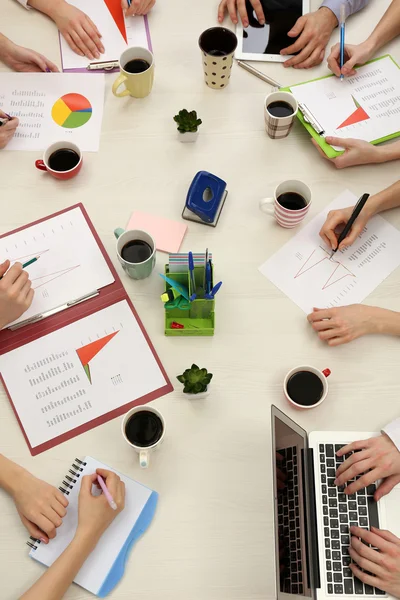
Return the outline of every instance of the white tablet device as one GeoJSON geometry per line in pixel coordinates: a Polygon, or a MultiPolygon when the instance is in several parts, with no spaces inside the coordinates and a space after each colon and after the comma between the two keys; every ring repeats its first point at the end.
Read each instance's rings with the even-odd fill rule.
{"type": "Polygon", "coordinates": [[[298,18],[310,11],[310,0],[261,0],[264,11],[266,21],[265,25],[260,25],[250,1],[246,0],[246,6],[249,18],[249,26],[244,29],[241,23],[237,25],[236,31],[238,42],[235,58],[253,61],[270,61],[283,62],[289,59],[290,55],[280,56],[280,51],[294,43],[296,38],[291,38],[286,35],[294,25],[298,18]]]}

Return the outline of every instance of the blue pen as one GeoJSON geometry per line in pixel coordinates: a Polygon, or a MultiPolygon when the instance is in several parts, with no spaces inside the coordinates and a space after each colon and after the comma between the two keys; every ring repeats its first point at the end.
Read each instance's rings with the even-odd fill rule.
{"type": "Polygon", "coordinates": [[[221,281],[214,286],[210,292],[205,295],[205,298],[210,300],[214,299],[214,298],[216,294],[219,290],[222,285],[222,281],[221,281]]]}
{"type": "Polygon", "coordinates": [[[194,264],[192,251],[188,253],[188,258],[189,268],[192,293],[190,297],[190,301],[192,301],[196,299],[196,294],[195,289],[196,291],[196,286],[194,272],[194,264]]]}
{"type": "Polygon", "coordinates": [[[207,264],[206,269],[206,277],[205,294],[205,298],[210,293],[211,289],[211,269],[210,260],[207,264]]]}
{"type": "MultiPolygon", "coordinates": [[[[346,7],[344,3],[340,7],[340,68],[342,72],[342,69],[344,64],[345,50],[345,27],[346,11],[346,7]]],[[[341,72],[340,80],[343,82],[344,76],[341,72]]]]}

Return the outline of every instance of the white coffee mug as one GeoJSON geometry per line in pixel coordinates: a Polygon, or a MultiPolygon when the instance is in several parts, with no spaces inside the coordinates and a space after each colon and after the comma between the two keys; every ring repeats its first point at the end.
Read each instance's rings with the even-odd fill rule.
{"type": "Polygon", "coordinates": [[[332,372],[328,369],[320,370],[308,365],[296,367],[289,371],[284,380],[283,388],[285,396],[291,405],[298,409],[309,409],[314,408],[320,405],[326,398],[328,394],[328,383],[327,378],[332,372]],[[288,382],[291,377],[295,374],[299,372],[303,372],[305,371],[313,373],[318,376],[323,386],[323,392],[321,397],[319,401],[313,404],[309,405],[303,405],[293,401],[288,392],[287,387],[288,382]]]}
{"type": "Polygon", "coordinates": [[[147,405],[142,406],[138,406],[130,410],[124,417],[121,426],[122,430],[122,434],[125,440],[139,455],[140,468],[148,468],[150,460],[150,454],[159,448],[164,440],[165,434],[165,421],[160,412],[156,409],[147,405]],[[140,446],[136,445],[129,440],[126,434],[126,426],[131,417],[138,412],[151,412],[158,416],[162,424],[162,433],[159,439],[151,446],[140,446]]]}
{"type": "Polygon", "coordinates": [[[275,91],[266,96],[264,104],[264,119],[266,132],[271,139],[281,139],[288,136],[293,126],[298,110],[298,104],[294,95],[289,92],[279,91],[275,91]],[[274,102],[284,102],[292,108],[293,112],[289,116],[281,117],[276,117],[269,112],[268,107],[274,102]]]}
{"type": "Polygon", "coordinates": [[[308,186],[302,182],[297,180],[288,180],[278,185],[275,190],[273,198],[265,198],[260,201],[260,209],[267,214],[274,217],[280,226],[287,228],[292,228],[298,225],[305,217],[311,205],[311,192],[308,186]],[[305,207],[298,209],[288,209],[281,205],[278,199],[284,194],[289,194],[296,193],[303,197],[306,203],[305,207]]]}

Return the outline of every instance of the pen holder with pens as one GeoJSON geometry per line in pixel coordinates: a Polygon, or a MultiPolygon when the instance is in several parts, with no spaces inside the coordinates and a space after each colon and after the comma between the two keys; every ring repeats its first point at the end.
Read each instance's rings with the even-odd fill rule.
{"type": "MultiPolygon", "coordinates": [[[[210,336],[214,335],[215,321],[215,299],[208,299],[200,297],[190,302],[181,303],[177,302],[167,303],[165,307],[165,335],[170,336],[210,336]]],[[[189,291],[189,298],[195,291],[203,288],[205,271],[203,266],[196,266],[194,269],[194,275],[196,286],[196,290],[192,289],[189,271],[174,273],[169,273],[169,264],[165,265],[165,275],[171,280],[186,287],[189,291]]],[[[171,287],[170,283],[166,282],[166,293],[171,287]]],[[[211,273],[213,278],[213,265],[211,273]]]]}

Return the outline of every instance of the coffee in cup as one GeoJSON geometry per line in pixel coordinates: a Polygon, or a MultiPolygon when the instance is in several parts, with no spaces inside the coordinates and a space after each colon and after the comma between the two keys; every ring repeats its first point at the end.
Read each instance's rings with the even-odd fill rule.
{"type": "Polygon", "coordinates": [[[41,160],[36,160],[35,165],[37,169],[47,172],[57,179],[66,180],[76,176],[79,172],[82,166],[82,153],[77,145],[68,141],[61,141],[50,145],[45,151],[41,160]]]}
{"type": "Polygon", "coordinates": [[[165,422],[160,412],[153,407],[145,406],[139,406],[134,408],[126,414],[122,422],[122,433],[125,440],[139,455],[140,467],[145,468],[149,467],[150,454],[158,448],[163,441],[165,433],[165,422]]]}
{"type": "Polygon", "coordinates": [[[130,277],[137,280],[147,278],[152,272],[156,262],[156,247],[153,238],[146,232],[139,230],[130,230],[126,231],[120,228],[115,229],[114,234],[117,239],[116,247],[118,259],[126,272],[130,277]]]}
{"type": "Polygon", "coordinates": [[[328,387],[327,378],[330,374],[330,370],[326,369],[322,371],[310,366],[299,366],[289,372],[286,376],[284,382],[284,392],[286,397],[291,404],[297,408],[306,409],[312,408],[322,403],[326,397],[328,392],[328,387]]]}

